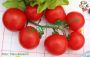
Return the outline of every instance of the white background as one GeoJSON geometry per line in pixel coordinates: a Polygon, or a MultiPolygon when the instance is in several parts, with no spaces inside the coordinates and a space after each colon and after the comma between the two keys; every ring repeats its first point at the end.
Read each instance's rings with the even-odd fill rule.
{"type": "MultiPolygon", "coordinates": [[[[70,5],[66,6],[64,6],[64,8],[66,12],[67,13],[73,11],[77,11],[82,13],[85,17],[85,25],[83,31],[82,29],[83,34],[85,37],[85,44],[83,48],[77,51],[67,50],[69,51],[65,52],[65,54],[59,56],[55,56],[48,53],[44,48],[44,42],[45,38],[49,35],[51,35],[51,33],[49,32],[53,31],[49,29],[45,29],[45,34],[43,36],[39,45],[36,49],[31,50],[27,50],[21,47],[21,46],[18,41],[18,32],[13,32],[9,31],[3,26],[2,21],[2,17],[3,13],[6,9],[2,6],[2,4],[4,1],[5,0],[0,0],[0,57],[81,57],[79,56],[85,52],[90,51],[90,17],[89,13],[88,15],[86,11],[85,14],[80,7],[79,9],[79,5],[81,0],[68,0],[70,1],[70,5]],[[19,56],[15,55],[16,56],[12,55],[14,56],[10,55],[2,55],[2,53],[24,53],[29,55],[23,55],[19,56]]],[[[40,24],[47,24],[46,20],[43,18],[41,19],[43,19],[40,24]]]]}

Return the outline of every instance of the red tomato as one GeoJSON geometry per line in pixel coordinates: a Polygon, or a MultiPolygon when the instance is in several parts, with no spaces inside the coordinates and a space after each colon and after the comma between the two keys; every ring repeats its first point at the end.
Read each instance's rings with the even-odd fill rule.
{"type": "Polygon", "coordinates": [[[59,55],[62,54],[67,50],[68,44],[66,37],[62,35],[56,34],[54,34],[48,37],[47,38],[44,43],[46,49],[51,53],[55,55],[59,55]]]}
{"type": "Polygon", "coordinates": [[[71,12],[67,15],[66,20],[67,24],[69,25],[72,30],[76,31],[80,29],[84,24],[85,22],[84,17],[81,13],[75,12],[71,12]]]}
{"type": "Polygon", "coordinates": [[[39,21],[37,20],[41,19],[42,15],[43,17],[44,12],[40,13],[37,13],[37,6],[31,7],[33,6],[26,6],[26,8],[25,12],[27,16],[28,19],[34,21],[39,21]]]}
{"type": "Polygon", "coordinates": [[[73,50],[77,50],[83,47],[83,46],[85,42],[84,36],[80,33],[78,32],[72,32],[70,36],[69,43],[68,41],[69,47],[70,48],[73,50]]]}
{"type": "Polygon", "coordinates": [[[24,28],[20,31],[19,35],[19,39],[20,43],[24,48],[28,49],[32,49],[38,46],[40,41],[40,36],[37,30],[31,26],[29,26],[24,28]]]}
{"type": "Polygon", "coordinates": [[[14,8],[11,8],[9,9],[4,13],[3,18],[3,22],[6,28],[12,31],[18,31],[22,29],[26,23],[26,17],[22,11],[18,9],[14,8]]]}
{"type": "Polygon", "coordinates": [[[58,6],[54,9],[47,9],[45,13],[45,18],[46,16],[47,21],[53,24],[57,21],[59,20],[62,21],[65,19],[66,15],[65,11],[64,11],[63,7],[59,6],[58,6]]]}

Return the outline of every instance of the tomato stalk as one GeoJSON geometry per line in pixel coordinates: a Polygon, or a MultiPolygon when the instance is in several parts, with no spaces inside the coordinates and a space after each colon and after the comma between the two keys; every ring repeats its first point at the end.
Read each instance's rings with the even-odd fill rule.
{"type": "MultiPolygon", "coordinates": [[[[56,30],[60,30],[64,33],[62,34],[66,36],[66,33],[63,27],[62,28],[56,25],[40,25],[34,22],[29,20],[29,22],[35,25],[36,26],[46,28],[51,28],[55,31],[53,32],[56,32],[56,30]]],[[[57,33],[58,33],[58,32],[57,31],[57,33]]]]}
{"type": "Polygon", "coordinates": [[[42,19],[41,18],[38,22],[38,25],[40,23],[42,19]]]}
{"type": "Polygon", "coordinates": [[[36,26],[42,26],[30,20],[27,21],[35,25],[36,26]]]}
{"type": "Polygon", "coordinates": [[[56,25],[40,25],[32,21],[28,21],[31,23],[35,25],[40,27],[49,28],[55,29],[64,30],[56,25]]]}
{"type": "Polygon", "coordinates": [[[52,30],[55,31],[51,33],[53,34],[59,34],[57,30],[55,29],[52,30]]]}

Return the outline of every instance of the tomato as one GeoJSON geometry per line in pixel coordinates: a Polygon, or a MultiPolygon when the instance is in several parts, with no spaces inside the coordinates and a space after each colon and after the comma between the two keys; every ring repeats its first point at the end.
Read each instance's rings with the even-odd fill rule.
{"type": "Polygon", "coordinates": [[[54,34],[48,37],[47,38],[44,43],[46,50],[47,50],[51,53],[55,55],[59,55],[64,53],[67,49],[68,47],[68,43],[66,37],[62,35],[56,34],[54,34]]]}
{"type": "Polygon", "coordinates": [[[24,28],[20,31],[19,35],[19,39],[20,43],[24,48],[28,49],[32,49],[38,46],[40,41],[40,36],[38,32],[35,28],[31,26],[28,26],[24,28]]]}
{"type": "Polygon", "coordinates": [[[64,11],[63,7],[59,6],[58,6],[54,9],[47,9],[45,13],[45,17],[48,22],[53,24],[59,20],[62,21],[65,19],[66,15],[65,11],[64,11]]]}
{"type": "Polygon", "coordinates": [[[72,32],[70,36],[70,38],[68,42],[69,46],[69,48],[71,48],[73,50],[77,50],[83,47],[83,46],[85,42],[84,36],[79,32],[72,32]]]}
{"type": "Polygon", "coordinates": [[[8,29],[12,31],[18,31],[22,29],[25,25],[27,20],[26,19],[26,18],[25,14],[20,10],[15,8],[11,8],[9,9],[4,13],[3,18],[3,23],[7,29],[8,29]]]}
{"type": "Polygon", "coordinates": [[[77,12],[71,12],[67,15],[66,20],[66,21],[69,26],[73,31],[77,31],[78,30],[83,26],[85,22],[84,17],[81,13],[77,12]]]}
{"type": "Polygon", "coordinates": [[[33,6],[26,6],[26,8],[25,12],[28,19],[29,20],[36,21],[40,20],[44,13],[45,12],[37,13],[37,6],[31,7],[33,6]]]}

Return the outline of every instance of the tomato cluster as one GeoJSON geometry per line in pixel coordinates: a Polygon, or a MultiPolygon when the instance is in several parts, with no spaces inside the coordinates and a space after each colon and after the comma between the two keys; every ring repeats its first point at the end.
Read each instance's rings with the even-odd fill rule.
{"type": "MultiPolygon", "coordinates": [[[[6,28],[12,31],[20,31],[19,34],[19,41],[22,46],[27,49],[31,49],[36,48],[39,44],[41,36],[40,37],[40,32],[32,26],[27,26],[26,24],[28,20],[31,21],[35,22],[36,21],[40,20],[44,14],[46,20],[54,26],[57,21],[61,21],[62,22],[64,21],[68,26],[69,27],[65,29],[67,29],[69,33],[68,37],[65,35],[61,35],[58,33],[54,33],[46,38],[45,43],[44,41],[44,45],[46,49],[49,52],[55,55],[59,55],[64,53],[69,48],[73,50],[77,50],[83,47],[83,46],[85,42],[84,36],[78,31],[83,27],[83,26],[85,22],[84,17],[81,13],[77,12],[71,12],[66,15],[66,14],[62,6],[58,6],[54,9],[47,9],[44,11],[40,13],[37,12],[37,6],[31,7],[33,6],[26,6],[26,8],[24,12],[19,9],[15,8],[11,8],[6,11],[3,16],[3,23],[6,28]]],[[[62,25],[57,25],[58,27],[62,25]]]]}

